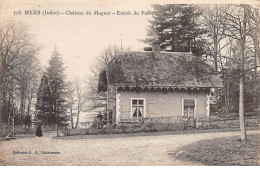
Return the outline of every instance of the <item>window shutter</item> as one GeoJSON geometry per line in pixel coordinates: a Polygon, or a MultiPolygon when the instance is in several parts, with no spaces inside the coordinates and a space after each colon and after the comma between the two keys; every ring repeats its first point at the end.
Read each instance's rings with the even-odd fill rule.
{"type": "Polygon", "coordinates": [[[195,100],[191,100],[185,99],[184,102],[184,107],[195,107],[195,100]]]}

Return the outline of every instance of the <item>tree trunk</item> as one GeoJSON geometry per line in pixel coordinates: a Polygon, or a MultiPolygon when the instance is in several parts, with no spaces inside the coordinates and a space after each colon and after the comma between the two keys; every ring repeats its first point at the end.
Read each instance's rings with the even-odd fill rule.
{"type": "Polygon", "coordinates": [[[260,57],[259,52],[260,52],[259,47],[259,38],[260,32],[259,34],[260,29],[259,22],[259,12],[257,12],[256,15],[255,19],[256,27],[256,36],[253,37],[254,44],[255,50],[255,55],[254,62],[255,66],[254,73],[254,112],[258,107],[258,105],[256,101],[257,100],[256,91],[256,87],[257,83],[256,85],[257,69],[257,59],[259,59],[260,61],[260,57]]]}
{"type": "Polygon", "coordinates": [[[56,99],[54,102],[54,110],[56,118],[55,120],[57,133],[57,138],[59,136],[58,133],[59,126],[58,128],[59,125],[59,122],[57,109],[56,99]]]}
{"type": "Polygon", "coordinates": [[[58,124],[56,124],[57,134],[57,136],[59,136],[58,133],[58,124]]]}
{"type": "Polygon", "coordinates": [[[255,56],[254,62],[255,62],[254,77],[253,92],[253,111],[256,111],[257,107],[256,104],[257,106],[256,101],[256,85],[257,71],[256,58],[255,56]]]}
{"type": "Polygon", "coordinates": [[[78,126],[79,118],[80,111],[78,109],[77,119],[76,123],[76,127],[75,128],[79,127],[78,126]]]}
{"type": "Polygon", "coordinates": [[[71,120],[72,130],[74,127],[73,114],[73,113],[72,109],[70,110],[71,114],[71,120]]]}
{"type": "MultiPolygon", "coordinates": [[[[2,116],[3,118],[2,113],[3,115],[4,101],[5,99],[3,94],[2,83],[1,72],[0,75],[0,123],[1,125],[3,121],[2,116]]],[[[1,62],[0,64],[0,69],[1,67],[1,62]]]]}
{"type": "MultiPolygon", "coordinates": [[[[244,71],[245,61],[245,49],[246,35],[241,32],[240,34],[241,34],[240,44],[241,50],[241,64],[240,79],[240,83],[239,100],[239,115],[240,121],[241,139],[242,141],[246,141],[247,138],[246,133],[245,123],[244,110],[244,77],[245,69],[244,71]]],[[[247,20],[247,16],[246,11],[247,11],[247,7],[246,5],[243,7],[245,11],[244,12],[244,17],[243,26],[242,24],[243,29],[242,30],[246,31],[247,20]]]]}
{"type": "Polygon", "coordinates": [[[230,111],[230,80],[228,75],[227,77],[228,80],[227,85],[227,109],[229,113],[230,111]]]}
{"type": "Polygon", "coordinates": [[[215,71],[218,72],[218,61],[217,57],[218,53],[218,49],[217,38],[214,38],[214,57],[213,55],[214,61],[215,71]]]}
{"type": "MultiPolygon", "coordinates": [[[[253,97],[253,110],[255,111],[257,109],[256,96],[256,87],[257,83],[256,85],[257,73],[257,58],[259,58],[259,42],[257,38],[253,38],[255,50],[254,63],[254,88],[253,93],[254,91],[253,95],[254,99],[253,97]]],[[[259,30],[259,25],[257,26],[258,28],[257,30],[259,30]]]]}
{"type": "Polygon", "coordinates": [[[8,116],[6,112],[7,112],[6,109],[7,105],[6,100],[6,93],[4,89],[2,87],[0,90],[2,89],[1,94],[2,94],[0,100],[1,107],[0,112],[0,121],[1,119],[0,123],[6,123],[7,119],[8,121],[8,116]]]}
{"type": "Polygon", "coordinates": [[[54,102],[54,109],[56,117],[56,124],[57,136],[59,136],[58,132],[59,126],[58,128],[58,123],[59,123],[57,110],[56,105],[56,99],[54,102]]]}
{"type": "Polygon", "coordinates": [[[245,124],[244,109],[244,98],[243,83],[244,83],[243,80],[243,73],[240,78],[240,86],[239,101],[239,112],[240,124],[241,136],[241,140],[244,141],[247,139],[246,134],[245,124]]]}
{"type": "MultiPolygon", "coordinates": [[[[33,96],[31,95],[33,95],[32,91],[31,91],[28,97],[28,101],[27,110],[27,116],[30,117],[30,113],[32,101],[33,96]]],[[[30,128],[30,124],[31,122],[29,119],[27,126],[28,124],[28,130],[30,128]]]]}
{"type": "Polygon", "coordinates": [[[25,92],[23,91],[21,92],[21,96],[20,111],[20,125],[23,125],[25,121],[24,122],[25,112],[25,98],[26,100],[25,96],[25,92]]]}

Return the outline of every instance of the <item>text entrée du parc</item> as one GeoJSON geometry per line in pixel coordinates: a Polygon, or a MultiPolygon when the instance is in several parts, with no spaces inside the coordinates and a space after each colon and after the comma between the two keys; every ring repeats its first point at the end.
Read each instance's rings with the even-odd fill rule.
{"type": "Polygon", "coordinates": [[[52,10],[17,10],[13,12],[14,15],[18,15],[37,16],[37,15],[50,16],[66,15],[71,16],[81,16],[86,15],[91,16],[89,15],[104,16],[111,16],[115,15],[119,16],[132,15],[151,15],[154,13],[151,11],[119,11],[121,10],[113,11],[101,11],[97,10],[91,11],[82,11],[68,10],[64,11],[52,10]]]}

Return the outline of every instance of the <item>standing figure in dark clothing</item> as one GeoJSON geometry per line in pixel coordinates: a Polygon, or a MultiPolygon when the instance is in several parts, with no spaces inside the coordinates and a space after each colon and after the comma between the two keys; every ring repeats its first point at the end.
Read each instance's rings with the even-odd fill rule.
{"type": "Polygon", "coordinates": [[[41,124],[38,124],[36,132],[36,136],[40,137],[43,136],[42,133],[41,124]]]}
{"type": "Polygon", "coordinates": [[[109,115],[109,125],[112,125],[112,112],[113,114],[112,110],[110,110],[109,115]]]}
{"type": "Polygon", "coordinates": [[[103,117],[101,113],[100,111],[97,117],[98,121],[98,129],[103,129],[103,117]]]}

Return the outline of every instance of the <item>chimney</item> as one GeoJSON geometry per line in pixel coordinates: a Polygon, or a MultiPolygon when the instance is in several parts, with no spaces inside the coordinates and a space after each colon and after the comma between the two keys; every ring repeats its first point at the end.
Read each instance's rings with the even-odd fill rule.
{"type": "Polygon", "coordinates": [[[160,44],[157,32],[155,28],[151,28],[153,29],[151,30],[154,37],[154,39],[152,43],[152,52],[155,59],[161,59],[160,46],[160,44]]]}

